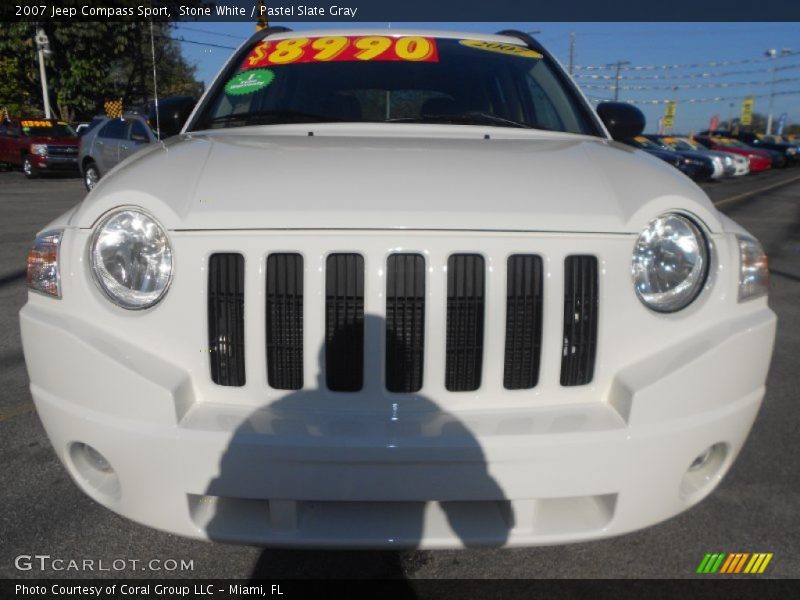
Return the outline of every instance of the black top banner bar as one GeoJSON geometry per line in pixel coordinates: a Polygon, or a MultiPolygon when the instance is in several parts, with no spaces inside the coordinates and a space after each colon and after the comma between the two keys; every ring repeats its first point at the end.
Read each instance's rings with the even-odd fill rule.
{"type": "Polygon", "coordinates": [[[672,0],[666,2],[632,2],[628,0],[571,0],[567,2],[543,2],[524,0],[310,0],[295,3],[289,0],[3,0],[0,4],[0,21],[33,21],[40,22],[157,20],[162,21],[255,21],[261,16],[273,24],[290,21],[359,23],[368,22],[471,22],[480,21],[513,22],[581,21],[612,22],[622,21],[747,22],[800,21],[800,0],[774,0],[758,3],[747,0],[672,0]]]}

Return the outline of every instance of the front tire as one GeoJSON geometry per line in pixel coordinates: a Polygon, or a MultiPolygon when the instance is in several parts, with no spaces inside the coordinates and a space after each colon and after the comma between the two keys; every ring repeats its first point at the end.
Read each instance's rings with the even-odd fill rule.
{"type": "Polygon", "coordinates": [[[24,156],[23,161],[22,170],[27,179],[31,179],[36,178],[38,175],[37,171],[33,164],[32,159],[28,156],[24,156]]]}
{"type": "Polygon", "coordinates": [[[89,162],[86,166],[84,170],[84,183],[87,191],[92,191],[97,184],[100,178],[100,174],[98,168],[94,162],[89,162]]]}

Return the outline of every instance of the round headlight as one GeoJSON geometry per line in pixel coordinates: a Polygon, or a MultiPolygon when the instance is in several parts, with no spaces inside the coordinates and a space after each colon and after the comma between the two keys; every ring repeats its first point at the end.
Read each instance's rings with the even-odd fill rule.
{"type": "Polygon", "coordinates": [[[166,232],[154,218],[137,209],[123,209],[110,215],[101,222],[93,236],[90,251],[90,260],[95,279],[104,293],[114,302],[121,307],[134,310],[147,308],[158,302],[165,294],[170,284],[173,264],[172,251],[166,232]]]}
{"type": "Polygon", "coordinates": [[[658,312],[675,312],[689,305],[699,294],[704,284],[708,270],[709,256],[707,243],[700,229],[689,218],[676,214],[665,214],[650,222],[638,238],[633,254],[632,271],[636,294],[647,307],[658,312]]]}

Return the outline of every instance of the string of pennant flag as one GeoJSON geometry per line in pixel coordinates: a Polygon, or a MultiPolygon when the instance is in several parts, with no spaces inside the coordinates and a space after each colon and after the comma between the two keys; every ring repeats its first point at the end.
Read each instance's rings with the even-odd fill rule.
{"type": "MultiPolygon", "coordinates": [[[[726,66],[742,64],[753,64],[762,63],[774,60],[774,59],[767,57],[761,58],[754,58],[731,60],[715,61],[700,63],[652,65],[625,65],[619,67],[615,64],[599,65],[593,66],[577,65],[573,68],[577,71],[616,71],[618,67],[621,71],[646,71],[701,68],[726,66]]],[[[784,56],[786,57],[800,54],[800,51],[789,51],[784,56]]]]}
{"type": "MultiPolygon", "coordinates": [[[[694,73],[643,75],[620,75],[619,80],[668,80],[691,79],[722,78],[735,75],[756,74],[765,74],[764,69],[745,69],[747,70],[726,71],[694,73]]],[[[572,76],[576,79],[609,80],[617,80],[615,74],[599,74],[579,73],[572,76]]],[[[775,67],[774,71],[779,71],[792,70],[800,68],[800,64],[795,64],[785,66],[775,67]]]]}
{"type": "MultiPolygon", "coordinates": [[[[680,104],[689,104],[730,101],[735,100],[741,100],[747,98],[767,98],[771,94],[750,94],[746,95],[719,97],[693,98],[680,100],[680,104]]],[[[642,100],[622,99],[621,101],[629,104],[640,105],[652,105],[667,104],[675,101],[675,97],[666,99],[646,99],[642,100]]],[[[775,92],[774,96],[800,95],[800,90],[796,90],[775,92]]],[[[612,98],[599,97],[595,96],[586,96],[590,101],[595,103],[611,101],[612,98]]]]}
{"type": "MultiPolygon", "coordinates": [[[[653,85],[620,85],[618,90],[625,91],[672,90],[706,89],[709,88],[731,88],[747,86],[758,86],[771,85],[773,82],[767,80],[763,81],[737,82],[713,82],[693,84],[675,84],[653,85]]],[[[617,87],[612,84],[579,84],[582,89],[604,90],[613,90],[617,87]]],[[[800,81],[800,76],[791,78],[775,79],[774,84],[776,85],[789,82],[800,81]]]]}

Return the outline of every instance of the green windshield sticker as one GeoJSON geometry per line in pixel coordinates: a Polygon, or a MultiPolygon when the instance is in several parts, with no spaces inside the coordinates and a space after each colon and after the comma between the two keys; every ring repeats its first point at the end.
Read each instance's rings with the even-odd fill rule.
{"type": "Polygon", "coordinates": [[[274,79],[275,75],[273,71],[266,69],[256,69],[249,71],[240,73],[233,77],[225,86],[225,93],[234,96],[250,94],[258,91],[269,85],[274,79]]]}

